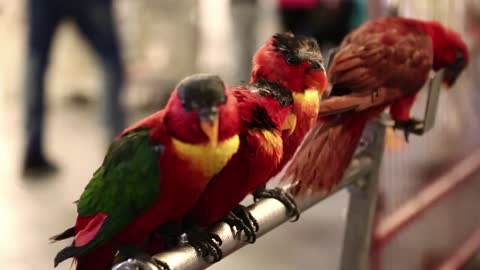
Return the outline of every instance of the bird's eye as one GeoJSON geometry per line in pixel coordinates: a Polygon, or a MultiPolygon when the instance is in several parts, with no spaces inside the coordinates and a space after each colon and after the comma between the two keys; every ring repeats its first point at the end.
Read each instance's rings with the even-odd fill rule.
{"type": "Polygon", "coordinates": [[[227,98],[225,97],[224,97],[220,100],[219,105],[224,104],[227,102],[227,98]]]}
{"type": "Polygon", "coordinates": [[[300,64],[300,61],[295,55],[291,54],[287,54],[285,57],[287,64],[292,65],[296,65],[300,64]]]}
{"type": "Polygon", "coordinates": [[[182,105],[185,110],[189,111],[194,110],[198,108],[198,104],[194,102],[188,101],[182,101],[182,105]]]}

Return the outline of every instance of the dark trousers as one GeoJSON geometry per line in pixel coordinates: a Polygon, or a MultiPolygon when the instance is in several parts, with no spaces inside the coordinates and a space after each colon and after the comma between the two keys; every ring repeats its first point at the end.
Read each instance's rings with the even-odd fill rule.
{"type": "Polygon", "coordinates": [[[120,49],[113,18],[112,0],[88,0],[76,1],[54,0],[28,0],[28,13],[29,17],[28,32],[27,60],[24,81],[25,92],[27,157],[43,156],[42,142],[44,133],[45,105],[45,74],[48,65],[51,45],[56,29],[62,19],[71,18],[86,39],[96,52],[104,74],[104,96],[101,103],[103,114],[109,130],[109,137],[112,138],[124,128],[124,116],[120,104],[119,99],[123,81],[123,68],[120,49]]]}

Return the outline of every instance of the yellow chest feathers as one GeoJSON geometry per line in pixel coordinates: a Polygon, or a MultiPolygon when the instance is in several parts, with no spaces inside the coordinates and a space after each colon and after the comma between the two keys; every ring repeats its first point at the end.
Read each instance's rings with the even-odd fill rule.
{"type": "Polygon", "coordinates": [[[239,146],[239,139],[238,135],[236,135],[220,143],[216,147],[210,144],[190,144],[177,140],[173,139],[172,143],[175,152],[182,158],[190,162],[193,169],[197,170],[209,179],[220,171],[237,151],[239,146]]]}
{"type": "Polygon", "coordinates": [[[316,90],[307,90],[303,93],[297,92],[292,93],[294,100],[294,110],[297,117],[301,121],[309,121],[311,125],[315,124],[319,110],[320,101],[319,96],[319,92],[316,90]]]}
{"type": "Polygon", "coordinates": [[[270,157],[278,159],[278,163],[282,157],[283,153],[283,143],[281,135],[267,130],[258,131],[260,130],[249,130],[250,136],[254,136],[257,138],[259,146],[259,151],[264,155],[270,156],[270,157]]]}

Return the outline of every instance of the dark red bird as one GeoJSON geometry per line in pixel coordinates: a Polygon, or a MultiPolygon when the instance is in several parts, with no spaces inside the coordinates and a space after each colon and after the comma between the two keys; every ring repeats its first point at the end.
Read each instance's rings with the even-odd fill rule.
{"type": "Polygon", "coordinates": [[[345,170],[349,164],[367,121],[379,115],[387,106],[391,105],[391,114],[397,125],[411,128],[416,121],[410,119],[410,109],[417,93],[426,82],[430,71],[445,68],[444,83],[450,87],[468,63],[468,54],[466,46],[457,33],[444,27],[439,22],[393,17],[367,22],[349,34],[342,42],[329,69],[332,97],[320,104],[333,111],[350,104],[357,109],[337,116],[324,117],[306,138],[293,161],[287,168],[284,180],[299,182],[298,192],[303,193],[309,191],[328,191],[335,187],[341,179],[345,170]]]}

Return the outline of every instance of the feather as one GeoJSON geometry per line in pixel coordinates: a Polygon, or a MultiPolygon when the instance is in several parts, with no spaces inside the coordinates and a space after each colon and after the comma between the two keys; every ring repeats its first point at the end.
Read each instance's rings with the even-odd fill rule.
{"type": "Polygon", "coordinates": [[[77,255],[79,248],[75,247],[73,244],[70,246],[68,246],[63,249],[59,252],[57,254],[54,259],[54,267],[58,266],[58,264],[59,264],[65,260],[73,257],[77,255]]]}
{"type": "Polygon", "coordinates": [[[50,239],[52,243],[54,242],[63,240],[74,236],[75,235],[75,231],[74,227],[70,227],[72,228],[69,228],[63,232],[57,235],[51,237],[50,239]]]}
{"type": "Polygon", "coordinates": [[[108,216],[107,214],[103,213],[97,213],[91,218],[90,219],[87,225],[80,231],[75,235],[75,244],[78,248],[79,247],[86,245],[96,237],[98,232],[99,232],[108,216]]]}
{"type": "Polygon", "coordinates": [[[304,194],[312,191],[330,191],[339,183],[343,176],[345,170],[348,166],[367,122],[372,114],[377,114],[379,110],[383,110],[383,108],[375,108],[372,110],[368,110],[358,113],[348,113],[338,117],[333,117],[325,121],[320,123],[314,128],[308,134],[292,160],[281,179],[282,182],[288,181],[289,182],[299,183],[295,191],[300,194],[304,194]]]}
{"type": "Polygon", "coordinates": [[[425,31],[421,32],[421,27],[410,32],[411,24],[403,24],[400,20],[382,19],[364,24],[350,34],[341,44],[329,69],[330,82],[338,88],[343,88],[347,87],[354,92],[370,91],[381,86],[402,89],[407,92],[417,91],[425,83],[433,62],[433,52],[431,39],[425,31]]]}

